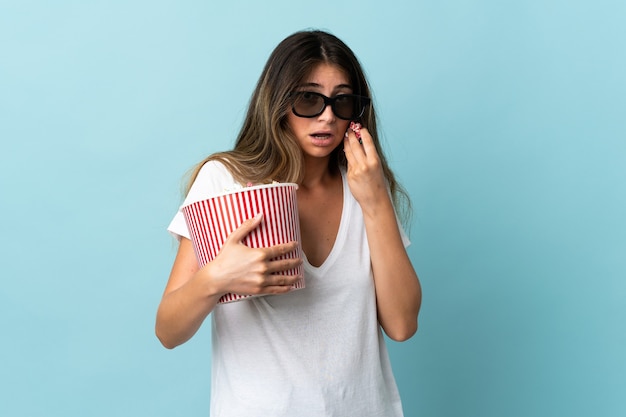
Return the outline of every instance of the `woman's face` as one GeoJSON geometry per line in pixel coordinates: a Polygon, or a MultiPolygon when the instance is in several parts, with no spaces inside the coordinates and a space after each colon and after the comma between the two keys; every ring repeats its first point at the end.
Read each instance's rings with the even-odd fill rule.
{"type": "MultiPolygon", "coordinates": [[[[323,112],[319,115],[311,118],[299,117],[290,110],[287,116],[287,122],[304,152],[305,157],[322,158],[327,158],[337,146],[341,145],[350,121],[338,118],[333,112],[331,106],[327,105],[323,112]]],[[[346,74],[340,67],[323,63],[315,66],[296,91],[302,91],[318,93],[330,98],[334,97],[339,94],[351,94],[353,91],[346,74]]]]}

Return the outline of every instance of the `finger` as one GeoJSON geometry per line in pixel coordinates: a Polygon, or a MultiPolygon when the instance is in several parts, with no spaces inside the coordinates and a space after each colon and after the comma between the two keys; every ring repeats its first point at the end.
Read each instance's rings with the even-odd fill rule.
{"type": "MultiPolygon", "coordinates": [[[[298,242],[295,241],[281,244],[280,244],[265,248],[263,248],[267,259],[269,260],[284,256],[296,250],[298,246],[298,242]]],[[[299,252],[297,255],[299,258],[299,252]]]]}
{"type": "Polygon", "coordinates": [[[350,128],[346,133],[344,140],[344,149],[348,163],[352,163],[357,162],[359,157],[363,157],[364,155],[362,147],[357,138],[355,133],[350,128]]]}
{"type": "Polygon", "coordinates": [[[267,268],[267,272],[271,275],[280,274],[284,274],[294,270],[299,267],[302,263],[302,259],[298,257],[294,258],[274,259],[268,263],[267,268]]]}
{"type": "Polygon", "coordinates": [[[248,234],[257,227],[259,226],[263,218],[263,213],[258,213],[253,217],[244,221],[240,226],[229,235],[225,243],[230,241],[239,242],[243,241],[248,234]]]}
{"type": "Polygon", "coordinates": [[[291,287],[297,283],[302,277],[300,274],[292,275],[277,275],[272,275],[271,280],[268,280],[268,287],[291,287]]]}
{"type": "Polygon", "coordinates": [[[362,145],[362,147],[365,152],[365,154],[371,153],[373,150],[375,153],[375,147],[372,136],[366,128],[361,128],[360,133],[360,142],[362,145]]]}

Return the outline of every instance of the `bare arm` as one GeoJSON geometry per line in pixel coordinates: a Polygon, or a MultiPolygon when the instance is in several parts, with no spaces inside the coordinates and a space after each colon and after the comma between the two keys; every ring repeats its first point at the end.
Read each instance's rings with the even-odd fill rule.
{"type": "Polygon", "coordinates": [[[367,129],[361,129],[362,146],[352,131],[343,143],[348,163],[348,178],[350,189],[362,208],[370,250],[375,286],[379,323],[390,338],[399,341],[407,340],[417,331],[419,310],[421,305],[422,292],[419,280],[402,242],[392,202],[388,193],[381,165],[374,145],[367,129]]]}
{"type": "Polygon", "coordinates": [[[228,237],[221,250],[214,260],[199,268],[190,239],[182,238],[157,314],[155,330],[157,337],[166,348],[173,348],[189,340],[197,331],[205,319],[215,307],[220,297],[229,292],[243,294],[278,294],[290,291],[293,284],[298,280],[299,276],[276,275],[275,273],[295,268],[303,261],[299,258],[293,259],[274,260],[279,256],[293,251],[298,246],[296,242],[278,245],[269,248],[253,249],[246,246],[242,242],[246,235],[260,224],[262,217],[258,216],[246,221],[228,237]]]}

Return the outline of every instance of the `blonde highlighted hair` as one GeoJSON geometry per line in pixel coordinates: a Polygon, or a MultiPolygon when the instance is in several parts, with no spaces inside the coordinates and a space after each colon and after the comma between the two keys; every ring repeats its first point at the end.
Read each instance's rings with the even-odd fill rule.
{"type": "MultiPolygon", "coordinates": [[[[337,37],[324,31],[311,30],[297,32],[284,39],[272,52],[263,70],[252,95],[244,121],[233,150],[212,154],[199,163],[192,171],[188,187],[192,184],[202,166],[208,161],[217,160],[224,164],[239,183],[265,183],[275,181],[300,183],[304,176],[303,153],[287,123],[287,116],[291,109],[290,95],[302,82],[316,65],[322,63],[334,65],[345,71],[355,94],[371,97],[371,93],[363,70],[357,58],[348,46],[337,37]]],[[[410,199],[395,177],[387,162],[379,141],[374,106],[370,105],[359,121],[367,128],[372,137],[381,161],[384,174],[389,184],[395,206],[403,220],[407,221],[410,214],[410,199]]],[[[347,162],[341,145],[331,155],[331,164],[346,166],[347,162]]]]}

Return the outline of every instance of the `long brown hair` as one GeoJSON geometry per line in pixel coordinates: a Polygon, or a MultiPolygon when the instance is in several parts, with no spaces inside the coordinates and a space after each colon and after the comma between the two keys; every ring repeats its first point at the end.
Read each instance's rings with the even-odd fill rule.
{"type": "MultiPolygon", "coordinates": [[[[282,41],[271,54],[262,72],[250,101],[247,113],[233,150],[210,155],[197,165],[191,175],[189,187],[202,167],[207,161],[218,160],[226,166],[239,183],[264,183],[273,181],[301,183],[304,175],[303,153],[287,123],[287,115],[291,110],[290,94],[296,89],[315,66],[321,63],[335,65],[345,71],[355,94],[371,97],[370,89],[360,63],[350,48],[336,36],[323,31],[313,30],[294,33],[282,41]]],[[[387,162],[379,141],[374,106],[370,104],[360,121],[370,132],[380,158],[384,174],[389,184],[396,209],[400,208],[400,216],[406,220],[410,214],[410,201],[407,194],[397,181],[387,162]]],[[[331,155],[331,164],[347,165],[342,146],[338,146],[331,155]]]]}

